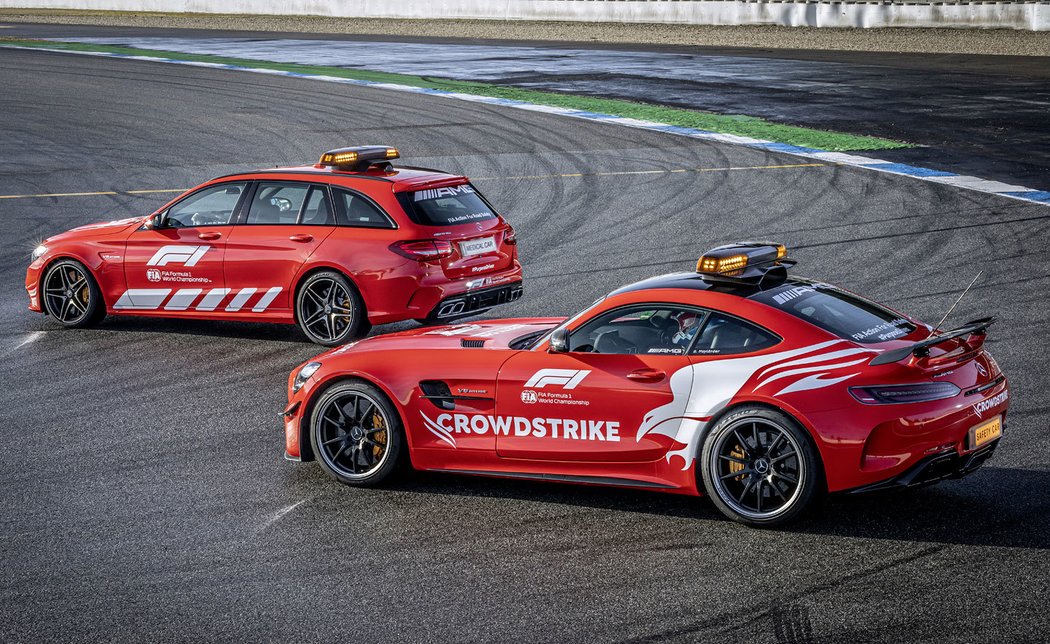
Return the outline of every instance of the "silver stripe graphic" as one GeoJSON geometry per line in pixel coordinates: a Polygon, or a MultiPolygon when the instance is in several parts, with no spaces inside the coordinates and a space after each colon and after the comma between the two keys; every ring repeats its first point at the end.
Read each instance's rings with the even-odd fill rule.
{"type": "Polygon", "coordinates": [[[843,367],[852,366],[867,361],[871,357],[863,357],[856,360],[831,364],[824,364],[820,365],[787,370],[771,376],[761,381],[755,388],[756,390],[768,384],[787,377],[821,371],[826,372],[819,375],[827,375],[828,372],[843,367]]]}
{"type": "Polygon", "coordinates": [[[114,309],[157,309],[171,291],[170,289],[129,289],[123,293],[114,305],[114,309]]]}
{"type": "Polygon", "coordinates": [[[214,311],[220,303],[230,291],[230,289],[224,288],[216,288],[210,290],[197,307],[196,310],[205,311],[214,311]]]}
{"type": "Polygon", "coordinates": [[[245,288],[240,290],[230,303],[225,310],[228,312],[235,312],[241,309],[247,301],[257,290],[256,288],[245,288]]]}
{"type": "Polygon", "coordinates": [[[165,310],[184,310],[188,309],[195,299],[202,293],[202,289],[180,289],[174,294],[165,306],[165,310]]]}
{"type": "Polygon", "coordinates": [[[280,287],[272,287],[263,295],[252,310],[254,312],[263,312],[272,302],[283,289],[280,287]]]}

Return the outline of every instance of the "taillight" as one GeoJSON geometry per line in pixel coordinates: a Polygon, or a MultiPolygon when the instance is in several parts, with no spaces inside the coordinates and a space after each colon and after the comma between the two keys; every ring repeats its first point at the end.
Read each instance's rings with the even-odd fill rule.
{"type": "Polygon", "coordinates": [[[394,252],[408,259],[419,261],[432,261],[452,256],[453,252],[453,247],[451,242],[443,240],[427,240],[425,241],[403,241],[392,244],[389,248],[394,252]]]}
{"type": "Polygon", "coordinates": [[[516,234],[513,228],[508,227],[504,234],[504,243],[511,245],[516,245],[517,241],[516,238],[516,234]]]}
{"type": "Polygon", "coordinates": [[[947,382],[915,383],[914,384],[867,386],[850,387],[849,392],[858,401],[865,404],[890,404],[927,402],[954,397],[962,391],[954,384],[947,382]]]}

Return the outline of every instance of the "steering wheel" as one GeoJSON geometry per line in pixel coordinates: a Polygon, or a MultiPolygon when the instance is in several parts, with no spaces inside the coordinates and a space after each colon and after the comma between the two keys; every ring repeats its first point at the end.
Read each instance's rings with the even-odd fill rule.
{"type": "Polygon", "coordinates": [[[637,353],[637,347],[625,339],[621,338],[617,330],[610,330],[600,333],[596,338],[594,344],[594,352],[604,354],[633,354],[637,353]]]}

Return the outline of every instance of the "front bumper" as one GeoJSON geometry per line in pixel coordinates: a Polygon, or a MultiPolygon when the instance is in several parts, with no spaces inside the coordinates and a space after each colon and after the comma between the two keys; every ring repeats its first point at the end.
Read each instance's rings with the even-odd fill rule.
{"type": "Polygon", "coordinates": [[[448,297],[440,301],[432,310],[426,318],[428,322],[444,322],[468,316],[501,304],[512,302],[520,298],[523,293],[523,286],[521,281],[496,287],[468,292],[448,297]]]}
{"type": "Polygon", "coordinates": [[[942,480],[960,478],[975,471],[992,456],[1001,439],[999,439],[974,451],[960,454],[954,450],[926,457],[902,473],[890,479],[850,490],[850,494],[925,486],[942,480]]]}
{"type": "Polygon", "coordinates": [[[36,312],[43,312],[40,294],[40,279],[43,262],[39,260],[33,262],[27,270],[25,285],[26,290],[29,300],[29,310],[36,312]]]}

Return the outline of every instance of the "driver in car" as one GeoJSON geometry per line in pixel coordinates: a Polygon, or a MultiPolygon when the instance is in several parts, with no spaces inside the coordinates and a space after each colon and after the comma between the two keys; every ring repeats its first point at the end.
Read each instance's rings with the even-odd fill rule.
{"type": "Polygon", "coordinates": [[[678,323],[678,330],[672,336],[671,340],[675,348],[679,348],[684,353],[700,326],[701,316],[694,312],[688,311],[684,311],[672,317],[678,323]]]}

